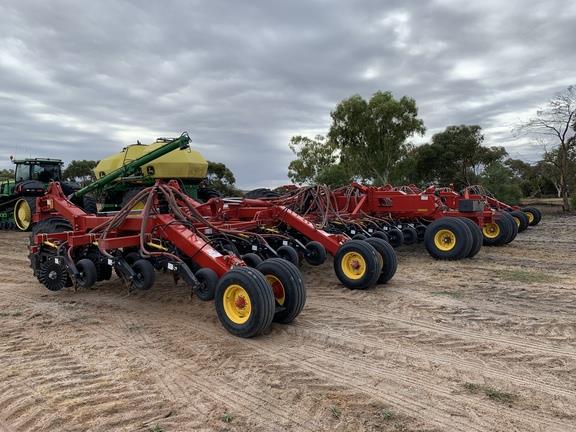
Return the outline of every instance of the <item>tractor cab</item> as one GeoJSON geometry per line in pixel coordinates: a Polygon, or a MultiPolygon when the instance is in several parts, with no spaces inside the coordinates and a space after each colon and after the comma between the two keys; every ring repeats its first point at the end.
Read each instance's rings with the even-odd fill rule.
{"type": "Polygon", "coordinates": [[[16,165],[15,174],[15,182],[18,183],[25,181],[32,180],[46,184],[54,180],[59,181],[62,177],[62,167],[63,163],[60,159],[37,158],[34,159],[12,160],[16,165]]]}

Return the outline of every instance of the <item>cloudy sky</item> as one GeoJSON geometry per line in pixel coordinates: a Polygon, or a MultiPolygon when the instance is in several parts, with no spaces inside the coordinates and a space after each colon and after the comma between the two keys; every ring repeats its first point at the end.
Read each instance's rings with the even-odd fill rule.
{"type": "Polygon", "coordinates": [[[542,150],[525,139],[515,139],[510,130],[558,92],[576,82],[576,1],[483,0],[478,2],[446,0],[426,1],[262,0],[258,1],[114,0],[83,1],[3,0],[0,4],[0,169],[9,167],[9,155],[55,157],[65,159],[99,159],[137,140],[148,143],[159,136],[175,136],[187,129],[195,146],[207,159],[225,162],[236,174],[238,186],[246,188],[287,183],[287,166],[292,157],[287,145],[290,135],[326,133],[330,123],[329,112],[339,101],[356,93],[368,97],[377,90],[389,90],[399,97],[406,94],[416,99],[429,136],[451,124],[479,124],[485,129],[487,145],[505,145],[511,156],[535,161],[542,150]]]}

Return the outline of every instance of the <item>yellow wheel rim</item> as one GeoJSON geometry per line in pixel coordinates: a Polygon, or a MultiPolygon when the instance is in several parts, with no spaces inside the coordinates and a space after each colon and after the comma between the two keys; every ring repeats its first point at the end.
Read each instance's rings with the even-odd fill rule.
{"type": "Polygon", "coordinates": [[[276,301],[280,305],[284,305],[285,299],[285,290],[283,285],[279,279],[273,275],[265,275],[266,278],[269,284],[272,288],[276,301]]]}
{"type": "Polygon", "coordinates": [[[366,262],[364,258],[360,253],[356,252],[347,252],[342,258],[341,263],[341,267],[343,272],[347,278],[354,280],[360,279],[365,275],[367,267],[366,262]]]}
{"type": "Polygon", "coordinates": [[[484,237],[491,239],[497,238],[500,234],[500,228],[498,224],[493,222],[489,223],[484,224],[483,229],[483,233],[484,237]]]}
{"type": "Polygon", "coordinates": [[[441,229],[436,233],[434,237],[434,241],[435,247],[439,250],[444,252],[451,251],[456,245],[457,239],[455,233],[448,229],[441,229]]]}
{"type": "Polygon", "coordinates": [[[14,219],[18,228],[25,231],[29,228],[32,221],[32,213],[29,203],[24,199],[20,199],[16,204],[14,211],[14,219]]]}
{"type": "Polygon", "coordinates": [[[515,222],[518,227],[520,227],[520,219],[517,217],[513,217],[515,222]]]}
{"type": "Polygon", "coordinates": [[[236,324],[243,324],[247,322],[251,314],[251,303],[250,298],[246,290],[241,285],[233,284],[226,288],[223,298],[224,311],[229,319],[236,324]]]}
{"type": "Polygon", "coordinates": [[[532,212],[524,212],[526,215],[528,219],[529,223],[532,223],[534,219],[534,214],[533,216],[532,212]]]}

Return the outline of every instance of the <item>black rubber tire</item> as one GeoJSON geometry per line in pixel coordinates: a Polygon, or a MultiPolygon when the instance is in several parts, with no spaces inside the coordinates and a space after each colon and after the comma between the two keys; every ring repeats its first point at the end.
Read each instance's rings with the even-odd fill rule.
{"type": "Polygon", "coordinates": [[[241,259],[245,262],[247,266],[253,268],[257,268],[259,264],[263,262],[262,258],[258,255],[254,253],[248,253],[241,256],[241,259]]]}
{"type": "Polygon", "coordinates": [[[200,201],[206,202],[210,199],[215,198],[221,198],[222,194],[216,190],[211,188],[199,188],[197,194],[198,197],[200,201]]]}
{"type": "Polygon", "coordinates": [[[363,240],[350,240],[341,245],[334,256],[334,269],[337,277],[343,285],[350,289],[368,289],[376,284],[382,269],[382,262],[379,254],[373,246],[363,240]],[[365,271],[359,277],[355,278],[350,277],[345,274],[343,259],[350,253],[359,254],[365,263],[365,271]]]}
{"type": "Polygon", "coordinates": [[[33,241],[35,236],[39,234],[43,234],[58,233],[62,232],[71,231],[72,227],[70,223],[65,219],[60,217],[52,217],[41,221],[37,223],[32,226],[31,233],[29,239],[30,245],[33,245],[33,241]]]}
{"type": "Polygon", "coordinates": [[[397,256],[392,246],[385,241],[379,238],[372,237],[365,240],[375,248],[382,258],[382,270],[377,281],[378,285],[387,283],[395,275],[397,268],[397,256]]]}
{"type": "Polygon", "coordinates": [[[390,227],[386,232],[389,238],[389,244],[395,248],[396,248],[404,244],[404,237],[402,231],[399,229],[394,227],[390,227]]]}
{"type": "Polygon", "coordinates": [[[311,241],[306,244],[306,252],[304,256],[307,263],[313,266],[317,266],[322,265],[325,261],[327,257],[327,253],[325,247],[320,243],[316,241],[311,241]]]}
{"type": "Polygon", "coordinates": [[[508,234],[509,234],[506,239],[505,239],[503,244],[508,244],[513,241],[516,237],[518,233],[518,227],[512,216],[507,212],[501,212],[501,216],[508,221],[509,227],[510,228],[508,234]]]}
{"type": "Polygon", "coordinates": [[[134,263],[142,258],[139,252],[132,251],[127,253],[124,256],[124,258],[128,264],[128,265],[132,266],[134,263]]]}
{"type": "Polygon", "coordinates": [[[426,230],[427,226],[422,224],[418,225],[416,225],[415,228],[417,235],[418,242],[423,242],[424,240],[426,230]]]}
{"type": "Polygon", "coordinates": [[[418,242],[418,235],[416,229],[413,227],[407,225],[402,228],[403,240],[403,244],[406,245],[410,245],[418,242]]]}
{"type": "Polygon", "coordinates": [[[351,237],[354,240],[366,240],[367,237],[363,234],[356,234],[351,237]]]}
{"type": "Polygon", "coordinates": [[[273,320],[275,312],[275,299],[274,294],[264,275],[255,269],[247,267],[239,267],[229,270],[219,281],[216,289],[215,302],[215,307],[217,315],[224,328],[233,335],[245,338],[253,337],[268,329],[273,320]],[[241,323],[236,323],[227,315],[224,303],[224,296],[228,288],[233,285],[237,285],[243,288],[246,292],[249,298],[251,306],[250,314],[245,322],[241,323]]]}
{"type": "Polygon", "coordinates": [[[538,225],[541,220],[542,216],[541,211],[538,209],[534,207],[525,207],[521,209],[524,213],[530,213],[532,216],[531,220],[529,222],[529,226],[534,226],[538,225]]]}
{"type": "Polygon", "coordinates": [[[509,213],[513,218],[516,223],[518,230],[519,233],[524,231],[528,228],[529,224],[529,220],[527,215],[523,212],[519,210],[516,210],[509,213]]]}
{"type": "Polygon", "coordinates": [[[478,254],[482,246],[483,242],[483,236],[482,231],[478,225],[472,220],[465,217],[458,219],[466,223],[471,232],[473,244],[470,252],[466,258],[471,258],[478,254]]]}
{"type": "Polygon", "coordinates": [[[372,233],[372,237],[381,239],[389,243],[389,238],[387,234],[383,231],[379,230],[377,230],[372,233]]]}
{"type": "Polygon", "coordinates": [[[96,283],[98,275],[96,266],[92,260],[85,258],[83,258],[76,263],[76,267],[79,273],[79,275],[76,279],[78,286],[85,288],[90,288],[96,283]]]}
{"type": "Polygon", "coordinates": [[[155,273],[154,266],[147,260],[143,259],[139,259],[131,266],[136,275],[132,281],[132,287],[138,290],[148,290],[154,285],[155,277],[155,273]]]}
{"type": "Polygon", "coordinates": [[[280,258],[287,261],[291,263],[297,267],[299,266],[299,257],[297,251],[292,247],[288,245],[282,245],[276,251],[279,257],[280,258]]]}
{"type": "Polygon", "coordinates": [[[210,268],[202,268],[195,272],[195,276],[202,285],[194,287],[194,294],[202,301],[210,301],[214,299],[215,295],[216,288],[218,283],[218,276],[215,271],[210,268]]]}
{"type": "Polygon", "coordinates": [[[243,197],[249,199],[272,198],[277,198],[281,196],[278,192],[273,191],[267,188],[260,188],[249,191],[243,197]]]}
{"type": "Polygon", "coordinates": [[[93,196],[89,194],[83,196],[82,203],[82,208],[86,213],[91,214],[97,214],[98,210],[97,209],[97,205],[96,198],[93,196]]]}
{"type": "Polygon", "coordinates": [[[427,228],[424,242],[426,248],[430,255],[436,259],[443,260],[458,260],[467,257],[471,250],[473,245],[471,231],[465,223],[456,218],[450,217],[443,217],[430,224],[427,228]],[[437,234],[443,230],[447,231],[455,237],[454,246],[448,250],[442,250],[437,247],[435,240],[437,234]]]}
{"type": "Polygon", "coordinates": [[[280,258],[272,258],[264,261],[257,268],[266,278],[271,287],[275,297],[275,302],[277,310],[274,315],[273,321],[285,324],[292,322],[301,312],[306,302],[306,289],[299,270],[294,264],[280,258]],[[278,280],[274,281],[269,280],[270,275],[278,280]],[[279,287],[275,286],[277,282],[281,283],[279,287]],[[276,292],[278,287],[281,292],[276,292]]]}
{"type": "Polygon", "coordinates": [[[485,223],[483,227],[483,245],[488,246],[499,246],[503,245],[506,239],[509,235],[510,228],[507,220],[503,218],[496,214],[493,219],[493,222],[485,223]],[[498,234],[494,237],[490,236],[492,235],[486,233],[490,231],[490,224],[496,224],[499,230],[498,234]]]}

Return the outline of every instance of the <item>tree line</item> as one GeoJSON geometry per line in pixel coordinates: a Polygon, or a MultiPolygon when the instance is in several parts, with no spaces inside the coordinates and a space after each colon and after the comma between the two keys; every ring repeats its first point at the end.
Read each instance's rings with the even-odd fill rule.
{"type": "Polygon", "coordinates": [[[556,95],[533,118],[517,127],[514,132],[531,138],[543,147],[542,159],[534,163],[511,158],[504,147],[486,145],[480,125],[460,125],[450,126],[432,136],[430,142],[417,146],[408,141],[411,137],[424,135],[426,130],[423,121],[418,116],[418,110],[415,100],[407,96],[397,99],[389,92],[377,92],[367,101],[358,94],[340,102],[331,113],[332,122],[328,133],[311,138],[299,135],[292,137],[288,145],[297,158],[288,165],[288,176],[296,184],[326,184],[336,187],[359,181],[377,185],[390,183],[395,185],[414,184],[425,186],[432,184],[443,186],[454,185],[457,189],[474,184],[481,184],[502,200],[515,205],[523,197],[539,197],[556,196],[563,199],[563,208],[569,211],[576,203],[576,193],[570,203],[571,192],[576,188],[576,88],[572,86],[556,95]]]}

